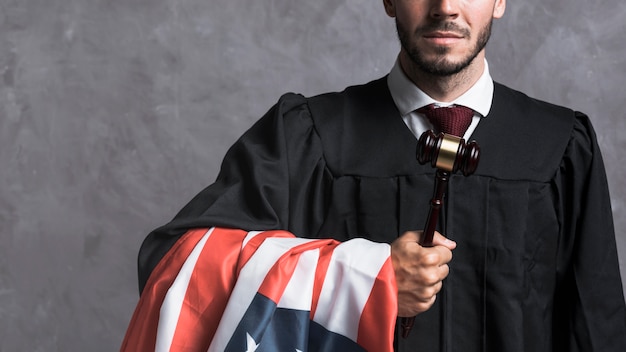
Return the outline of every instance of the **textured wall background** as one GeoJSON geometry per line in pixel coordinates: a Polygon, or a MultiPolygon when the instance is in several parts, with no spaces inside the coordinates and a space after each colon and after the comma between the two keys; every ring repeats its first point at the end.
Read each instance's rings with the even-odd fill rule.
{"type": "MultiPolygon", "coordinates": [[[[315,94],[380,77],[389,71],[398,49],[393,21],[384,16],[381,0],[0,0],[0,351],[106,351],[117,350],[137,300],[135,261],[140,243],[149,231],[167,221],[197,192],[213,180],[226,148],[286,91],[315,94]]],[[[626,71],[626,46],[624,42],[626,3],[621,0],[591,2],[584,0],[510,1],[505,18],[497,22],[488,52],[493,78],[533,95],[587,112],[592,118],[605,153],[623,270],[626,274],[626,155],[624,80],[626,71]]]]}

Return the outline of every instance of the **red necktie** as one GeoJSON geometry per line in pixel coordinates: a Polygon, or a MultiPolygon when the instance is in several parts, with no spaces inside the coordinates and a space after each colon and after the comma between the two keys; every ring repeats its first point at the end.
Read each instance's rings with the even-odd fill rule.
{"type": "Polygon", "coordinates": [[[417,112],[425,114],[438,132],[454,135],[461,138],[471,123],[474,113],[473,109],[463,106],[437,107],[433,104],[417,109],[417,112]]]}

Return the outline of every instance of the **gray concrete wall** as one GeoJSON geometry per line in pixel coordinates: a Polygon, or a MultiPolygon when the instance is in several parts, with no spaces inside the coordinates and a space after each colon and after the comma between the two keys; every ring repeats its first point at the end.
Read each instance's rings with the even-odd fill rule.
{"type": "MultiPolygon", "coordinates": [[[[381,0],[0,0],[0,351],[110,351],[118,349],[137,298],[135,263],[140,243],[149,230],[166,222],[198,191],[213,180],[226,148],[286,90],[312,95],[383,76],[391,67],[398,49],[393,21],[384,15],[381,0]]],[[[619,0],[596,2],[584,0],[510,1],[505,18],[497,22],[488,54],[494,78],[532,95],[589,112],[597,129],[608,170],[623,272],[626,272],[626,156],[624,80],[626,71],[626,2],[619,0]]]]}

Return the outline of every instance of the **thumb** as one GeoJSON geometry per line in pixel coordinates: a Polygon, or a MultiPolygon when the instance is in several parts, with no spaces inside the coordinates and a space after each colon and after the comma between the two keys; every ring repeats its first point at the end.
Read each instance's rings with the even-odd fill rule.
{"type": "Polygon", "coordinates": [[[456,242],[447,238],[438,232],[437,231],[434,233],[433,240],[433,246],[439,246],[437,245],[443,246],[451,250],[455,249],[457,244],[456,243],[456,242]]]}

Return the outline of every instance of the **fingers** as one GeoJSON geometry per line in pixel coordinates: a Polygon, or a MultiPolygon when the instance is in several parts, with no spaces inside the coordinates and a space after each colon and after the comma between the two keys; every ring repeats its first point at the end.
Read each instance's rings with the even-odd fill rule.
{"type": "Polygon", "coordinates": [[[398,308],[399,316],[414,316],[429,309],[436,300],[436,296],[442,288],[442,282],[450,272],[448,264],[452,258],[452,251],[456,246],[455,242],[447,239],[439,233],[435,234],[433,247],[422,247],[417,242],[422,232],[407,232],[392,243],[392,262],[394,267],[398,289],[398,308]]]}
{"type": "Polygon", "coordinates": [[[430,309],[435,302],[438,294],[442,287],[442,283],[440,282],[437,284],[427,288],[423,288],[422,291],[400,292],[399,290],[398,301],[398,317],[410,317],[415,316],[430,309]]]}
{"type": "Polygon", "coordinates": [[[403,300],[399,299],[398,310],[398,317],[413,317],[430,309],[435,302],[437,297],[434,295],[427,300],[420,301],[416,301],[410,304],[402,304],[402,302],[406,302],[408,300],[403,300]]]}

